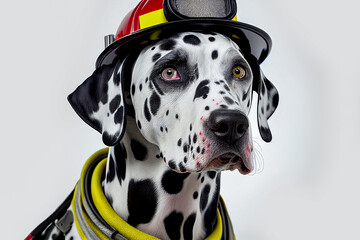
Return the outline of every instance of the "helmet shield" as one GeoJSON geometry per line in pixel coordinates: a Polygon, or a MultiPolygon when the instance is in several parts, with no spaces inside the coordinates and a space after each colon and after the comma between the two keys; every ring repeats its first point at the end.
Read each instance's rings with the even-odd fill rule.
{"type": "Polygon", "coordinates": [[[230,20],[236,15],[237,9],[235,0],[164,0],[163,7],[166,18],[170,21],[177,20],[185,19],[204,18],[211,18],[226,19],[230,20]]]}

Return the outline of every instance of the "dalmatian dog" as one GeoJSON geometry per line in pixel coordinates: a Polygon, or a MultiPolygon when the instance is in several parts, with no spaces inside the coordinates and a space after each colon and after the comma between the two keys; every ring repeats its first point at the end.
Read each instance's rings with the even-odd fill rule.
{"type": "MultiPolygon", "coordinates": [[[[271,135],[267,121],[278,105],[278,92],[271,82],[263,75],[256,61],[244,56],[241,50],[230,38],[216,33],[184,32],[156,42],[143,49],[134,61],[131,74],[124,75],[127,65],[122,61],[100,67],[81,85],[69,97],[70,103],[83,120],[101,133],[105,144],[110,146],[103,181],[103,191],[109,203],[116,213],[130,225],[146,233],[161,239],[204,239],[212,233],[216,225],[219,197],[221,172],[225,170],[238,170],[241,174],[246,175],[254,171],[254,147],[248,115],[252,101],[253,89],[258,93],[258,125],[261,135],[265,141],[271,141],[271,135]]],[[[56,227],[47,229],[44,239],[81,239],[74,224],[63,238],[56,227]]]]}

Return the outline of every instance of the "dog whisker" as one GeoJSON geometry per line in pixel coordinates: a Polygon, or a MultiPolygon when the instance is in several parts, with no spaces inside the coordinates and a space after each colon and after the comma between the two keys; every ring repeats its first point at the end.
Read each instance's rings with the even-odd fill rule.
{"type": "Polygon", "coordinates": [[[253,143],[253,150],[251,154],[252,159],[252,163],[254,167],[254,169],[251,173],[250,175],[254,175],[262,172],[264,167],[264,162],[263,157],[261,153],[262,150],[260,144],[254,140],[253,143]]]}

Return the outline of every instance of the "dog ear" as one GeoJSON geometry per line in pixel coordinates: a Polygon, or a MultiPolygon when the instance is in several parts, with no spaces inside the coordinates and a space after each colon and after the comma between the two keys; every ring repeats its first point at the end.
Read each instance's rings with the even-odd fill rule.
{"type": "Polygon", "coordinates": [[[278,105],[279,101],[279,95],[277,90],[273,84],[267,79],[259,67],[259,74],[257,77],[257,84],[254,84],[255,88],[254,89],[258,95],[257,112],[258,126],[262,139],[266,142],[270,142],[272,139],[272,135],[267,121],[275,111],[278,105]]]}
{"type": "Polygon", "coordinates": [[[114,146],[120,141],[124,133],[126,122],[126,106],[123,88],[122,74],[124,65],[124,60],[110,65],[104,65],[96,69],[91,76],[84,81],[75,91],[68,96],[68,100],[75,111],[86,123],[102,134],[102,138],[104,143],[109,146],[114,146]]]}
{"type": "Polygon", "coordinates": [[[275,111],[278,105],[279,101],[279,95],[277,90],[273,84],[266,78],[261,69],[258,63],[256,58],[249,54],[246,58],[251,67],[253,74],[253,90],[257,93],[258,97],[257,110],[257,114],[258,126],[260,134],[262,138],[265,142],[270,142],[272,139],[272,135],[267,121],[275,111]]]}

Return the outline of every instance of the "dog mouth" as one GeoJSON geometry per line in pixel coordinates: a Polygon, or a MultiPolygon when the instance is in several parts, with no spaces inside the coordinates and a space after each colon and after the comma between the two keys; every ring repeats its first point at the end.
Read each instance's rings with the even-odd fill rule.
{"type": "Polygon", "coordinates": [[[239,156],[233,153],[226,153],[217,157],[210,161],[206,168],[208,169],[225,170],[230,170],[232,171],[236,169],[242,174],[245,175],[249,174],[252,170],[252,165],[250,159],[245,159],[245,160],[239,156]]]}

